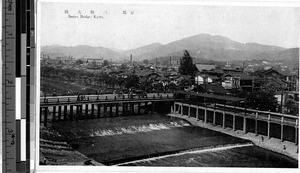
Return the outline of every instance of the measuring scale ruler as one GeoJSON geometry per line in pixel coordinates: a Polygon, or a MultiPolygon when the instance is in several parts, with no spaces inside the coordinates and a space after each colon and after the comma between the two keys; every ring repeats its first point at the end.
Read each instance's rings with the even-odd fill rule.
{"type": "Polygon", "coordinates": [[[30,78],[30,65],[34,55],[35,46],[34,31],[34,13],[33,9],[34,5],[34,0],[2,0],[2,64],[3,62],[2,71],[2,171],[5,173],[26,172],[30,172],[30,92],[30,88],[32,85],[30,78]]]}

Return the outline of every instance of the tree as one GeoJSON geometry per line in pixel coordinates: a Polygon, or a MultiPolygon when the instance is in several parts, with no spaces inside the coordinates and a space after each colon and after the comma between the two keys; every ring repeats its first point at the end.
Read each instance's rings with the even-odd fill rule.
{"type": "Polygon", "coordinates": [[[103,66],[109,66],[109,64],[108,60],[104,60],[103,62],[103,66]]]}
{"type": "Polygon", "coordinates": [[[78,65],[83,64],[83,60],[79,59],[76,61],[77,66],[78,65]]]}
{"type": "Polygon", "coordinates": [[[246,99],[247,101],[247,107],[250,107],[254,109],[260,109],[258,110],[268,111],[268,110],[272,111],[276,111],[277,103],[276,99],[272,93],[260,91],[253,91],[251,92],[250,92],[246,99]]]}
{"type": "Polygon", "coordinates": [[[194,76],[196,74],[197,70],[196,66],[193,63],[193,61],[191,57],[190,56],[189,52],[186,49],[184,52],[184,55],[180,60],[179,73],[182,75],[189,75],[194,76]]]}
{"type": "Polygon", "coordinates": [[[138,76],[134,75],[130,75],[124,82],[125,87],[128,89],[133,87],[138,88],[139,86],[139,80],[138,76]]]}
{"type": "Polygon", "coordinates": [[[149,60],[146,59],[144,60],[143,61],[144,64],[149,64],[149,60]]]}

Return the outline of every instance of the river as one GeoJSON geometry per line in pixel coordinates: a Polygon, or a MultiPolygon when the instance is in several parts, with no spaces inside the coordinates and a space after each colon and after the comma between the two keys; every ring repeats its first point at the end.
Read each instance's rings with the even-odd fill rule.
{"type": "Polygon", "coordinates": [[[58,122],[54,124],[54,128],[62,134],[69,137],[69,142],[78,149],[77,150],[88,157],[106,165],[135,166],[160,166],[205,167],[261,167],[294,168],[298,167],[298,161],[283,155],[254,146],[250,141],[234,137],[218,132],[198,127],[193,126],[184,120],[156,114],[152,115],[118,117],[64,122],[58,122]]]}

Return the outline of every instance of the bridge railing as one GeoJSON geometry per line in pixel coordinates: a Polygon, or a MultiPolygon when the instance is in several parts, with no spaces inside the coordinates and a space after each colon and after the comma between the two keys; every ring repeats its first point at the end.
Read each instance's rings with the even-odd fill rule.
{"type": "Polygon", "coordinates": [[[50,104],[61,104],[84,103],[94,102],[109,101],[116,101],[135,100],[159,100],[174,99],[174,95],[171,93],[163,93],[159,94],[149,94],[144,96],[138,95],[132,95],[128,94],[118,95],[117,94],[111,95],[92,95],[86,96],[82,95],[74,96],[65,96],[47,97],[41,97],[40,100],[41,106],[44,106],[50,104]]]}
{"type": "Polygon", "coordinates": [[[176,116],[180,116],[188,118],[194,118],[198,121],[202,120],[204,124],[221,125],[221,128],[225,128],[229,127],[234,131],[238,129],[243,131],[243,133],[251,132],[256,135],[264,135],[269,138],[273,137],[281,140],[282,141],[287,140],[295,143],[295,145],[298,145],[298,140],[299,118],[298,116],[287,115],[273,112],[256,110],[252,109],[247,109],[228,105],[218,104],[213,105],[211,104],[199,104],[199,105],[186,102],[179,101],[175,101],[171,113],[176,116]]]}
{"type": "MultiPolygon", "coordinates": [[[[273,123],[289,125],[294,126],[298,126],[299,124],[299,117],[297,116],[280,113],[273,112],[269,111],[264,111],[239,107],[229,105],[219,104],[205,104],[203,103],[193,104],[193,102],[186,101],[188,102],[183,101],[183,105],[187,106],[191,105],[193,107],[197,107],[201,109],[207,109],[210,111],[224,112],[227,114],[234,114],[238,116],[242,116],[248,118],[260,120],[273,123]]],[[[182,104],[181,102],[175,102],[175,104],[182,104]]]]}

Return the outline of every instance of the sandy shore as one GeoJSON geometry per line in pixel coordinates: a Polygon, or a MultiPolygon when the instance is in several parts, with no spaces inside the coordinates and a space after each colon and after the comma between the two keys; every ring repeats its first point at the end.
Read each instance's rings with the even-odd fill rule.
{"type": "Polygon", "coordinates": [[[253,133],[247,132],[249,133],[244,134],[242,130],[237,130],[233,131],[232,128],[227,128],[223,129],[220,125],[213,126],[211,123],[205,124],[204,124],[202,120],[197,121],[194,117],[183,116],[176,114],[168,114],[168,116],[174,117],[181,118],[186,120],[195,126],[197,126],[208,129],[224,133],[232,136],[237,137],[244,139],[251,140],[254,144],[255,145],[272,151],[286,155],[297,160],[298,160],[298,150],[299,148],[294,143],[287,141],[283,141],[282,143],[280,139],[271,138],[269,140],[268,137],[263,135],[259,135],[257,136],[253,133]]]}

